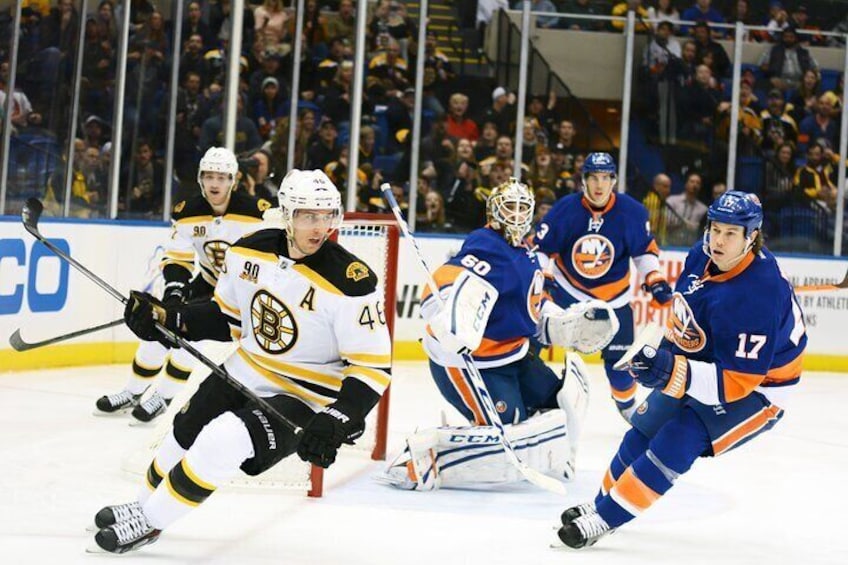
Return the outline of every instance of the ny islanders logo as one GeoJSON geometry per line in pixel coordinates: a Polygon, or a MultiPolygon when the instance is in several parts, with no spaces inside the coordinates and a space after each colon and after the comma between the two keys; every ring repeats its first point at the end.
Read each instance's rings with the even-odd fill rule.
{"type": "Polygon", "coordinates": [[[527,302],[528,313],[531,319],[537,323],[541,320],[541,306],[545,280],[541,270],[536,270],[531,284],[528,291],[527,302]]]}
{"type": "Polygon", "coordinates": [[[676,344],[679,348],[687,352],[694,353],[703,349],[706,344],[706,337],[704,332],[697,323],[690,307],[683,296],[679,293],[674,293],[670,313],[665,331],[665,337],[676,344]]]}
{"type": "Polygon", "coordinates": [[[615,256],[615,252],[612,242],[604,236],[599,234],[587,234],[576,241],[572,249],[572,263],[577,272],[582,276],[588,279],[597,279],[607,274],[613,263],[615,256]]]}

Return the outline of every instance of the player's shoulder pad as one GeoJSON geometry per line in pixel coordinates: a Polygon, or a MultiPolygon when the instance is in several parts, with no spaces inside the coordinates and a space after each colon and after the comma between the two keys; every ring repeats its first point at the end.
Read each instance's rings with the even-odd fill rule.
{"type": "Polygon", "coordinates": [[[266,258],[273,261],[285,244],[285,233],[282,229],[276,228],[268,228],[259,230],[246,235],[235,242],[230,249],[235,249],[236,253],[242,254],[257,255],[261,258],[266,258]],[[274,258],[269,256],[274,255],[274,258]]]}
{"type": "Polygon", "coordinates": [[[198,194],[175,204],[172,210],[172,217],[174,221],[195,217],[211,215],[213,212],[211,207],[208,202],[203,196],[198,194]]]}
{"type": "Polygon", "coordinates": [[[371,294],[377,288],[378,278],[374,271],[364,262],[336,242],[326,241],[318,252],[301,260],[301,264],[306,266],[315,274],[344,295],[354,297],[371,294]]]}
{"type": "Polygon", "coordinates": [[[227,209],[227,214],[234,214],[256,218],[261,220],[264,212],[272,207],[272,203],[265,199],[261,198],[257,198],[243,191],[234,191],[231,195],[230,202],[227,209]]]}

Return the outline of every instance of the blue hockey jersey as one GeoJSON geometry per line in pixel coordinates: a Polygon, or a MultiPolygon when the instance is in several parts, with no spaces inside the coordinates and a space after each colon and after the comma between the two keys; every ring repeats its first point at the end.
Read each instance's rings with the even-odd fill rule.
{"type": "MultiPolygon", "coordinates": [[[[544,279],[536,254],[527,247],[511,247],[501,234],[487,227],[478,229],[469,234],[458,254],[435,271],[434,276],[443,297],[460,273],[466,269],[483,278],[495,287],[499,294],[489,318],[481,345],[472,354],[480,369],[506,365],[524,357],[529,345],[529,338],[535,334],[541,315],[541,309],[544,296],[544,279]]],[[[451,356],[442,350],[437,341],[428,334],[424,340],[424,347],[431,359],[442,365],[451,365],[451,356]]],[[[427,286],[422,296],[421,309],[426,320],[437,311],[438,307],[427,286]]]]}
{"type": "Polygon", "coordinates": [[[791,285],[781,272],[774,256],[765,248],[758,254],[750,253],[734,268],[726,272],[716,270],[700,243],[690,250],[677,283],[665,332],[664,347],[669,347],[673,353],[687,356],[692,374],[689,395],[703,403],[713,405],[733,402],[757,390],[779,406],[784,392],[799,380],[803,354],[807,340],[802,312],[791,285]]]}
{"type": "Polygon", "coordinates": [[[630,259],[649,256],[649,260],[640,269],[642,277],[658,267],[659,249],[650,230],[647,211],[638,201],[625,194],[612,194],[608,203],[602,210],[593,210],[580,192],[559,199],[540,224],[534,241],[539,251],[549,256],[555,263],[553,274],[555,282],[577,300],[601,299],[618,308],[630,302],[630,259]]]}

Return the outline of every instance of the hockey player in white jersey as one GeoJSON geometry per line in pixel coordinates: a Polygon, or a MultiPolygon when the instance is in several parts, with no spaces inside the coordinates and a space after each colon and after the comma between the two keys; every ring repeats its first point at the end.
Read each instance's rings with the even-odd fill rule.
{"type": "MultiPolygon", "coordinates": [[[[258,229],[264,212],[272,206],[267,200],[255,198],[243,192],[234,191],[237,181],[238,165],[234,154],[223,146],[208,149],[199,164],[198,177],[201,194],[177,203],[173,208],[171,236],[165,246],[164,256],[160,266],[165,282],[162,302],[169,306],[179,305],[189,300],[208,300],[211,296],[228,247],[241,237],[258,229]]],[[[194,359],[181,349],[171,348],[156,341],[141,343],[132,361],[132,373],[121,391],[115,394],[105,395],[97,400],[95,415],[118,415],[130,411],[136,421],[147,422],[162,414],[188,378],[194,365],[194,359]],[[142,397],[165,365],[165,374],[156,384],[155,389],[142,401],[142,397]]]]}
{"type": "Polygon", "coordinates": [[[364,430],[365,417],[376,404],[390,381],[391,344],[384,314],[383,293],[374,271],[340,245],[326,239],[342,222],[341,194],[322,171],[290,171],[284,179],[279,194],[284,229],[263,229],[238,241],[228,251],[211,301],[166,307],[148,295],[133,293],[124,314],[128,325],[142,340],[159,339],[153,317],[188,340],[237,340],[238,350],[221,365],[230,375],[304,430],[299,435],[218,377],[209,376],[175,418],[173,428],[158,448],[136,502],[101,509],[94,521],[101,528],[94,540],[104,550],[119,554],[155,541],[173,522],[189,512],[240,471],[255,476],[295,452],[304,460],[326,468],[333,463],[341,443],[352,443],[364,430]]]}
{"type": "Polygon", "coordinates": [[[537,470],[567,478],[572,478],[580,424],[586,407],[588,384],[580,357],[570,353],[564,376],[557,375],[528,347],[531,338],[591,354],[606,345],[618,329],[615,313],[604,301],[578,303],[565,311],[549,300],[544,291],[544,278],[535,253],[524,241],[533,220],[534,198],[528,187],[514,178],[494,188],[487,202],[488,225],[469,234],[459,252],[433,274],[444,303],[444,307],[426,290],[420,307],[429,329],[423,341],[433,379],[445,399],[465,417],[472,426],[444,427],[421,431],[408,438],[407,447],[380,479],[402,489],[419,490],[514,482],[524,478],[501,449],[498,433],[483,404],[480,393],[459,352],[470,351],[508,438],[525,464],[537,470]]]}

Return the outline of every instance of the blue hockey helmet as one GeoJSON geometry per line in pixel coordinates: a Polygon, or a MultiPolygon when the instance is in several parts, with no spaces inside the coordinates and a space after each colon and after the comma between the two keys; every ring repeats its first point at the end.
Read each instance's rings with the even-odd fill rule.
{"type": "Polygon", "coordinates": [[[594,152],[588,154],[583,165],[582,172],[584,176],[591,173],[609,173],[614,177],[617,172],[617,167],[614,159],[609,153],[601,152],[594,152]]]}
{"type": "Polygon", "coordinates": [[[763,218],[763,210],[759,199],[755,194],[734,190],[724,192],[709,208],[707,214],[708,223],[714,221],[744,227],[745,237],[749,237],[753,231],[761,229],[763,218]]]}

